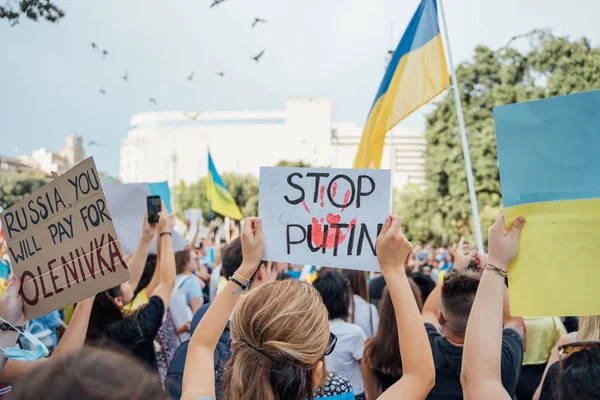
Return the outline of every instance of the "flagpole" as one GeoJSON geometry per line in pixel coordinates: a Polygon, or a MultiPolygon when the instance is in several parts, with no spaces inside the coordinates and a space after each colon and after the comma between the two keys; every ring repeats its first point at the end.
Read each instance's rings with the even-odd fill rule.
{"type": "Polygon", "coordinates": [[[477,246],[479,252],[484,253],[483,241],[481,231],[478,207],[470,157],[460,96],[456,75],[452,59],[449,38],[443,4],[443,0],[439,0],[440,10],[443,23],[445,40],[446,44],[449,67],[452,81],[453,90],[457,112],[462,148],[465,161],[465,166],[467,177],[468,186],[476,236],[477,246]]]}

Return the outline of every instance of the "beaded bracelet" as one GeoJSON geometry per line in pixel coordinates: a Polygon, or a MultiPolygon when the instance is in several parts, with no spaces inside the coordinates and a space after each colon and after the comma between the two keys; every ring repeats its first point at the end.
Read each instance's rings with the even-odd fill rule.
{"type": "Polygon", "coordinates": [[[494,265],[490,264],[486,264],[484,267],[484,269],[489,270],[504,278],[508,277],[508,272],[494,265]]]}

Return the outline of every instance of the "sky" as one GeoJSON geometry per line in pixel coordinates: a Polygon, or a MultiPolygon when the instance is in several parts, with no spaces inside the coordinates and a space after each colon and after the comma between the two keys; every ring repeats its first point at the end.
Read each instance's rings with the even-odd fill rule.
{"type": "MultiPolygon", "coordinates": [[[[0,19],[0,155],[30,154],[33,149],[44,147],[56,151],[63,147],[65,136],[76,133],[84,137],[84,142],[96,141],[104,146],[85,146],[86,154],[93,155],[100,170],[118,176],[120,144],[128,133],[130,116],[143,111],[218,111],[282,109],[287,96],[327,97],[333,102],[333,121],[363,124],[384,73],[387,50],[396,46],[420,1],[413,0],[228,0],[210,9],[211,0],[55,0],[67,15],[57,24],[23,20],[15,27],[0,19]],[[90,46],[91,41],[110,52],[106,59],[90,46]],[[251,30],[254,17],[260,17],[268,21],[251,30]],[[258,64],[252,60],[262,49],[266,51],[258,64]],[[127,71],[129,75],[127,83],[119,77],[127,71]],[[195,78],[190,83],[186,78],[193,70],[195,78]],[[151,96],[158,101],[156,106],[147,101],[151,96]],[[226,72],[223,79],[215,74],[220,71],[226,72]]],[[[600,46],[600,0],[502,0],[444,0],[452,56],[455,64],[471,59],[475,46],[483,44],[495,49],[504,46],[512,36],[538,28],[552,28],[555,35],[568,35],[572,38],[588,37],[594,46],[600,46]]],[[[428,105],[402,121],[400,126],[423,128],[428,105]]]]}

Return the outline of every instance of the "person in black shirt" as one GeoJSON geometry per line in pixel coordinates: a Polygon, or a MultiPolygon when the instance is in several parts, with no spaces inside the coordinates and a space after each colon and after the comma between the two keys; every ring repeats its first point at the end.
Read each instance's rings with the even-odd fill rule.
{"type": "MultiPolygon", "coordinates": [[[[158,260],[155,273],[146,290],[149,297],[149,302],[127,317],[122,315],[122,308],[133,299],[132,285],[128,282],[100,293],[96,296],[89,324],[87,341],[92,343],[97,342],[104,343],[125,349],[142,362],[153,369],[157,369],[156,355],[154,349],[154,340],[161,325],[173,290],[176,272],[174,254],[169,230],[168,217],[163,204],[158,223],[158,260]]],[[[133,258],[139,256],[140,245],[133,258]]],[[[132,279],[134,274],[137,270],[132,272],[132,279]]]]}
{"type": "MultiPolygon", "coordinates": [[[[458,256],[453,271],[447,274],[444,281],[438,284],[425,303],[422,313],[433,354],[434,361],[436,368],[436,384],[427,398],[428,400],[447,399],[463,399],[463,392],[460,379],[463,356],[463,347],[465,334],[471,308],[473,304],[479,283],[480,273],[467,270],[468,258],[463,266],[458,256]],[[441,328],[442,334],[437,329],[438,323],[441,328]]],[[[502,338],[502,382],[510,396],[514,397],[523,359],[523,348],[524,326],[522,318],[513,318],[509,316],[508,306],[505,310],[504,327],[502,338]]],[[[509,295],[506,289],[505,296],[509,295]]]]}

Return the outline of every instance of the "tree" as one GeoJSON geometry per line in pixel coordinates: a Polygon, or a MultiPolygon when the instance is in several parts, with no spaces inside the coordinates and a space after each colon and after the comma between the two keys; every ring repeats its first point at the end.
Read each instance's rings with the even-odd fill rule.
{"type": "Polygon", "coordinates": [[[24,16],[34,21],[41,19],[54,23],[58,22],[65,15],[64,11],[57,6],[50,0],[21,0],[17,2],[16,0],[7,0],[3,6],[0,6],[0,19],[7,19],[12,26],[18,24],[20,16],[24,16]]]}
{"type": "Polygon", "coordinates": [[[50,181],[50,179],[40,175],[35,175],[30,173],[16,172],[9,172],[0,175],[0,207],[6,209],[34,191],[38,189],[50,181]]]}
{"type": "MultiPolygon", "coordinates": [[[[555,37],[548,31],[535,30],[525,36],[529,39],[530,50],[522,52],[508,45],[495,51],[485,46],[477,46],[472,60],[461,64],[456,70],[465,120],[482,227],[486,236],[486,229],[501,210],[501,193],[498,168],[492,107],[600,88],[600,49],[591,46],[590,41],[586,38],[573,41],[566,37],[555,37]]],[[[416,241],[454,242],[464,235],[474,242],[473,224],[463,156],[458,129],[458,122],[452,93],[448,91],[432,112],[427,116],[425,165],[426,185],[422,190],[410,190],[397,197],[396,209],[408,212],[413,218],[405,218],[406,229],[414,235],[410,239],[416,241]]]]}
{"type": "MultiPolygon", "coordinates": [[[[244,216],[254,216],[258,215],[258,179],[249,174],[243,175],[232,173],[223,173],[222,179],[244,216]]],[[[206,178],[202,178],[198,182],[188,185],[181,181],[174,189],[175,193],[175,206],[177,218],[185,219],[183,211],[190,208],[198,208],[202,210],[204,219],[209,220],[211,215],[206,193],[206,178]]],[[[214,214],[213,217],[220,217],[220,214],[214,214]]]]}
{"type": "Polygon", "coordinates": [[[297,161],[281,160],[274,166],[279,167],[285,167],[306,168],[310,168],[313,166],[310,164],[300,160],[297,161]]]}

